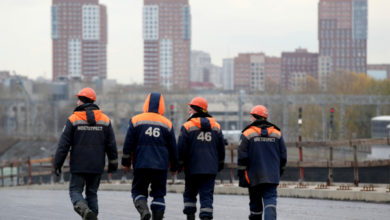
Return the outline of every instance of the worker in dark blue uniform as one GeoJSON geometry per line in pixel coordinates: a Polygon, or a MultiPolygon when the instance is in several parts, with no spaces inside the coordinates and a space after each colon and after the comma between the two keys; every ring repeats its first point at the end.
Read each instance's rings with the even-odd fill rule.
{"type": "Polygon", "coordinates": [[[181,129],[178,143],[179,153],[179,161],[180,167],[184,166],[185,178],[185,190],[183,195],[184,201],[184,208],[183,213],[187,215],[187,220],[195,220],[196,206],[197,199],[196,199],[198,192],[200,199],[200,211],[199,216],[201,220],[213,219],[213,198],[216,174],[224,168],[225,151],[224,140],[220,126],[215,120],[207,111],[208,103],[203,97],[196,97],[189,103],[190,109],[190,118],[183,125],[181,129]]]}
{"type": "Polygon", "coordinates": [[[164,197],[166,193],[167,172],[169,167],[172,172],[176,172],[177,168],[177,149],[174,131],[172,126],[172,122],[163,116],[165,109],[163,96],[159,93],[152,92],[147,96],[142,113],[133,117],[130,121],[123,148],[122,165],[128,170],[133,163],[134,177],[132,184],[132,195],[134,204],[140,215],[142,220],[148,220],[151,216],[147,203],[148,191],[149,185],[151,185],[151,190],[150,195],[153,199],[151,206],[153,220],[158,220],[163,219],[165,208],[165,202],[164,197]]]}
{"type": "Polygon", "coordinates": [[[265,220],[276,219],[277,191],[277,187],[286,165],[287,157],[286,147],[279,128],[275,125],[267,121],[268,115],[268,111],[263,105],[258,105],[253,107],[250,113],[252,115],[251,119],[252,123],[243,130],[238,150],[238,174],[240,187],[249,187],[250,207],[250,211],[249,220],[261,220],[263,215],[265,220]]]}
{"type": "Polygon", "coordinates": [[[70,176],[69,191],[71,200],[74,206],[74,210],[84,219],[97,219],[98,211],[98,202],[97,193],[101,178],[105,165],[105,157],[106,153],[109,160],[108,167],[108,173],[116,171],[118,166],[117,155],[117,150],[115,138],[112,126],[109,117],[102,113],[98,106],[93,103],[96,101],[96,94],[94,90],[90,88],[84,88],[76,95],[78,98],[78,105],[71,116],[68,118],[59,142],[54,161],[55,174],[58,176],[61,172],[61,168],[70,150],[70,176]],[[82,194],[85,186],[85,199],[82,194]]]}

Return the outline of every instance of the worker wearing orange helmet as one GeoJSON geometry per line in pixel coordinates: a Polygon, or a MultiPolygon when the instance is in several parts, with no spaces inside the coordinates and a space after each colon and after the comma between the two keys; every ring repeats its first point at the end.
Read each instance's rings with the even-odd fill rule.
{"type": "Polygon", "coordinates": [[[250,200],[250,211],[249,220],[261,220],[263,215],[265,220],[276,219],[276,206],[277,192],[276,190],[287,161],[286,147],[280,130],[277,126],[267,121],[268,115],[268,109],[262,105],[258,105],[253,107],[250,113],[252,123],[245,128],[242,133],[238,150],[238,165],[239,187],[248,187],[250,200]]]}
{"type": "Polygon", "coordinates": [[[61,136],[55,156],[54,163],[55,174],[58,176],[61,172],[61,168],[70,150],[70,171],[69,194],[75,210],[83,219],[97,219],[98,211],[98,204],[97,193],[101,178],[105,165],[105,157],[106,153],[109,160],[108,167],[108,173],[116,171],[118,165],[117,156],[117,150],[115,138],[112,126],[110,120],[99,108],[94,102],[96,101],[96,94],[94,90],[90,88],[82,88],[76,96],[78,99],[77,106],[72,114],[67,120],[61,136]],[[85,199],[82,194],[85,186],[85,199]]]}
{"type": "Polygon", "coordinates": [[[182,126],[178,142],[179,154],[179,165],[184,166],[185,178],[185,190],[183,195],[184,201],[184,208],[183,213],[187,215],[187,220],[195,220],[197,195],[199,192],[200,200],[200,211],[199,216],[201,220],[213,219],[213,197],[216,174],[224,168],[225,150],[223,138],[220,126],[211,115],[207,112],[208,103],[203,97],[196,97],[188,104],[190,108],[189,112],[190,116],[186,123],[182,126]]]}

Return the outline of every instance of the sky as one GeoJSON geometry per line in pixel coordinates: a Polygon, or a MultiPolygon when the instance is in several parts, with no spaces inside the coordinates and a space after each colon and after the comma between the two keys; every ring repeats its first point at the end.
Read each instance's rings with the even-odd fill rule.
{"type": "MultiPolygon", "coordinates": [[[[263,52],[270,56],[281,56],[281,51],[294,51],[297,47],[305,48],[312,52],[318,52],[317,20],[318,0],[190,0],[192,19],[192,50],[201,50],[210,54],[214,64],[222,66],[222,59],[235,57],[238,53],[253,52],[263,52]]],[[[51,55],[52,51],[50,10],[52,0],[0,0],[0,70],[14,71],[31,78],[43,77],[51,79],[52,75],[51,55]]],[[[100,3],[107,6],[108,18],[108,43],[107,47],[108,79],[115,79],[121,83],[143,83],[143,50],[142,27],[142,14],[143,0],[100,0],[100,3]]],[[[368,63],[390,63],[390,0],[369,0],[368,23],[368,63]]]]}

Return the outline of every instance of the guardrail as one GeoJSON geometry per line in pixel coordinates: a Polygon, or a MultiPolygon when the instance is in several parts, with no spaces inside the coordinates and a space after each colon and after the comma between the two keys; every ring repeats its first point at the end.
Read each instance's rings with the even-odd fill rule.
{"type": "MultiPolygon", "coordinates": [[[[354,178],[353,182],[356,187],[359,183],[359,168],[364,167],[390,166],[390,160],[384,160],[358,161],[358,146],[386,145],[390,145],[390,138],[383,138],[379,139],[358,139],[342,141],[333,141],[325,142],[321,141],[315,142],[291,142],[286,144],[290,152],[293,147],[302,151],[302,147],[323,147],[328,149],[329,153],[326,161],[318,161],[300,159],[300,160],[287,162],[287,167],[295,167],[300,169],[301,180],[305,179],[301,170],[305,168],[329,168],[327,184],[328,186],[333,184],[333,168],[354,168],[354,178]],[[335,161],[333,159],[333,149],[340,147],[348,147],[353,149],[353,160],[335,161]]],[[[43,184],[43,176],[49,176],[52,184],[54,181],[54,163],[53,165],[54,156],[45,158],[21,160],[5,161],[0,164],[0,172],[1,186],[10,185],[16,185],[31,184],[43,184]],[[38,178],[38,180],[33,180],[38,178]]],[[[226,156],[230,155],[229,163],[225,163],[225,168],[230,169],[230,182],[233,182],[234,178],[235,169],[237,165],[235,161],[235,155],[237,155],[237,150],[238,146],[233,144],[226,145],[226,156]]],[[[63,172],[69,172],[69,168],[66,164],[62,170],[60,182],[63,182],[63,172]]],[[[111,179],[111,173],[108,176],[108,183],[111,179]]],[[[119,157],[121,157],[122,152],[119,150],[119,157]]],[[[123,169],[123,174],[125,177],[126,173],[123,169]]]]}

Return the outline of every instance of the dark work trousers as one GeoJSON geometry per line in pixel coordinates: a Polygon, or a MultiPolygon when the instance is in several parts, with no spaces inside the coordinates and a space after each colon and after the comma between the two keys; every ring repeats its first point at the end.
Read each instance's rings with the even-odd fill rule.
{"type": "Polygon", "coordinates": [[[132,197],[134,202],[140,199],[147,200],[148,194],[148,189],[151,184],[151,190],[150,195],[153,199],[151,205],[151,210],[158,211],[165,211],[165,202],[164,197],[166,194],[167,170],[145,169],[134,169],[134,176],[132,184],[132,197]]]}
{"type": "Polygon", "coordinates": [[[277,193],[277,184],[260,184],[249,188],[249,193],[250,201],[249,205],[250,207],[250,211],[249,220],[262,220],[262,215],[264,215],[264,220],[275,220],[276,218],[277,193]]]}
{"type": "Polygon", "coordinates": [[[70,176],[69,191],[70,197],[73,204],[74,205],[79,201],[83,201],[87,203],[90,209],[97,214],[98,214],[98,201],[97,192],[99,187],[101,176],[101,174],[81,173],[72,173],[70,176]],[[85,188],[85,200],[84,198],[82,192],[83,194],[84,186],[85,188]]]}
{"type": "Polygon", "coordinates": [[[195,174],[193,175],[185,175],[185,190],[183,195],[184,203],[184,208],[183,213],[187,215],[196,213],[196,209],[197,195],[199,192],[200,208],[199,218],[206,217],[213,218],[213,198],[215,182],[216,175],[212,174],[195,174]]]}

